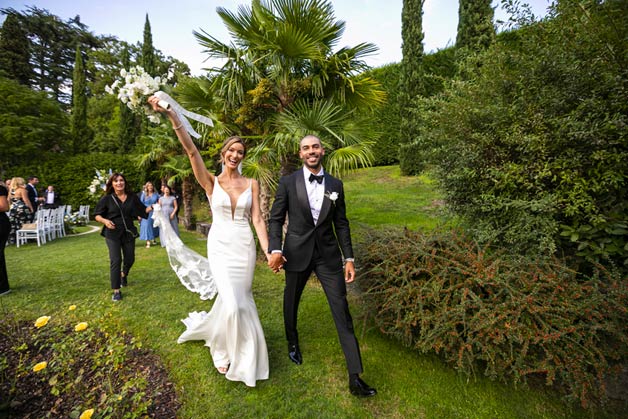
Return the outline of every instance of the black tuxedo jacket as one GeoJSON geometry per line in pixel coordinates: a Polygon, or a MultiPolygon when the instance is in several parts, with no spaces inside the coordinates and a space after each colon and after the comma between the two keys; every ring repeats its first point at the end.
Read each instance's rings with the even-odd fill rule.
{"type": "Polygon", "coordinates": [[[29,183],[27,183],[25,187],[26,187],[29,200],[30,200],[32,206],[33,206],[34,210],[37,210],[39,203],[36,199],[37,196],[36,193],[35,187],[29,183]]]}
{"type": "Polygon", "coordinates": [[[311,261],[315,245],[330,269],[342,268],[343,258],[353,258],[353,253],[351,241],[349,223],[346,217],[343,183],[325,172],[325,195],[318,220],[315,226],[312,216],[302,169],[280,179],[275,199],[271,211],[269,223],[269,250],[282,250],[283,254],[287,260],[284,265],[285,271],[302,271],[306,270],[311,261]],[[282,248],[283,225],[288,214],[288,226],[282,248]],[[334,202],[329,198],[335,191],[337,198],[334,202]]]}

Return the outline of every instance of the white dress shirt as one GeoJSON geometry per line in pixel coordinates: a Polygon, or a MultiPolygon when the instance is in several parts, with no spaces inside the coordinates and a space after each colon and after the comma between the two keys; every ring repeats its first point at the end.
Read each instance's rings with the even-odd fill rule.
{"type": "MultiPolygon", "coordinates": [[[[323,177],[323,182],[319,184],[317,181],[309,181],[310,174],[313,173],[303,165],[303,170],[305,181],[306,188],[311,211],[312,216],[315,224],[316,224],[320,213],[324,197],[325,185],[325,181],[323,177]]],[[[323,168],[315,175],[322,176],[324,173],[323,168]]]]}

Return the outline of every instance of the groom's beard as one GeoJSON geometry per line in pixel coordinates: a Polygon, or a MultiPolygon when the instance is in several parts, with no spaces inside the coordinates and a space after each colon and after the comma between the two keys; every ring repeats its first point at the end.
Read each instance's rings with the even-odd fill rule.
{"type": "Polygon", "coordinates": [[[304,160],[304,165],[309,169],[313,169],[317,171],[317,172],[320,171],[320,170],[322,166],[322,156],[318,156],[317,161],[314,163],[310,163],[307,158],[305,159],[304,160]]]}

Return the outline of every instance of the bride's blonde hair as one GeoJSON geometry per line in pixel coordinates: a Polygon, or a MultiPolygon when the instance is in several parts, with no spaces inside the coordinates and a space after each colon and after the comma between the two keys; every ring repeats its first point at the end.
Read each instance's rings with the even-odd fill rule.
{"type": "Polygon", "coordinates": [[[220,155],[221,157],[221,163],[224,163],[224,156],[226,152],[233,144],[238,143],[242,144],[243,148],[244,148],[243,153],[243,157],[247,156],[246,155],[246,151],[247,151],[246,145],[242,139],[240,137],[236,136],[231,136],[224,141],[223,144],[220,155]]]}

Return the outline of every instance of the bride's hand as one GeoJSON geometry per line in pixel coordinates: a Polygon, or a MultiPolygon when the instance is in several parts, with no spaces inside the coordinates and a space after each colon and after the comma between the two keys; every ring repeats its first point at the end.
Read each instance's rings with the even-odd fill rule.
{"type": "Polygon", "coordinates": [[[149,97],[147,101],[148,101],[149,105],[152,107],[153,111],[161,113],[166,113],[167,111],[168,110],[159,105],[159,103],[160,99],[154,95],[149,97]]]}

